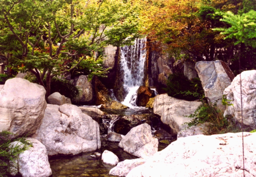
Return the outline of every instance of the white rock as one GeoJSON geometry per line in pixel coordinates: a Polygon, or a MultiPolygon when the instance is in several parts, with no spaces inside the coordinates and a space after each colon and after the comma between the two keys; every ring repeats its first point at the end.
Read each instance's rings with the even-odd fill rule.
{"type": "MultiPolygon", "coordinates": [[[[12,165],[10,168],[13,176],[20,172],[20,174],[24,177],[47,177],[51,175],[52,173],[48,159],[47,151],[44,145],[37,140],[33,138],[26,138],[26,140],[32,144],[32,147],[30,147],[19,155],[15,162],[11,162],[10,164],[12,165]]],[[[10,145],[14,147],[18,146],[22,147],[25,145],[20,142],[15,141],[10,145]]]]}
{"type": "MultiPolygon", "coordinates": [[[[250,71],[246,71],[242,72],[241,76],[242,82],[242,94],[243,116],[243,124],[252,128],[252,129],[256,129],[256,94],[255,90],[256,86],[256,70],[248,70],[250,71]]],[[[242,123],[241,111],[241,107],[240,80],[240,74],[235,77],[230,86],[225,89],[224,91],[224,95],[226,95],[227,99],[230,100],[231,106],[227,106],[227,108],[225,111],[224,116],[229,115],[231,115],[237,122],[242,123]]]]}
{"type": "Polygon", "coordinates": [[[27,135],[35,133],[36,129],[40,126],[44,113],[46,107],[45,94],[45,89],[41,86],[37,84],[31,83],[27,80],[20,78],[14,78],[6,81],[4,86],[0,90],[0,132],[5,130],[13,133],[13,137],[21,136],[25,134],[27,135]]]}
{"type": "MultiPolygon", "coordinates": [[[[166,148],[148,159],[144,164],[134,168],[129,173],[126,177],[150,177],[154,176],[163,177],[200,177],[218,176],[225,177],[241,177],[243,172],[242,140],[242,133],[229,133],[227,134],[207,136],[203,135],[192,136],[184,138],[180,138],[171,144],[166,148]]],[[[256,175],[256,150],[256,141],[255,143],[256,134],[244,133],[244,137],[245,173],[246,177],[252,177],[256,175]]]]}
{"type": "Polygon", "coordinates": [[[127,160],[125,160],[121,162],[118,163],[117,166],[116,166],[110,170],[109,174],[111,175],[122,176],[126,176],[131,170],[132,169],[136,167],[145,163],[146,161],[145,159],[141,158],[137,159],[127,160]]]}
{"type": "Polygon", "coordinates": [[[93,151],[101,147],[100,140],[100,136],[99,127],[98,123],[89,116],[81,112],[81,111],[77,106],[69,104],[65,104],[60,106],[48,104],[45,113],[41,126],[33,137],[37,139],[43,143],[47,147],[48,155],[65,154],[77,154],[83,152],[93,151]]]}
{"type": "Polygon", "coordinates": [[[116,165],[119,161],[119,159],[113,152],[106,150],[105,149],[102,155],[102,161],[107,164],[114,165],[112,166],[116,165]]]}
{"type": "Polygon", "coordinates": [[[60,105],[67,103],[71,104],[71,102],[70,98],[68,98],[63,95],[62,96],[59,92],[55,92],[51,94],[48,98],[48,100],[49,104],[53,104],[60,105]]]}
{"type": "Polygon", "coordinates": [[[182,128],[183,124],[192,121],[192,118],[187,117],[189,116],[189,115],[194,113],[197,108],[202,104],[200,101],[187,101],[178,99],[171,97],[166,94],[161,94],[156,96],[153,105],[153,110],[154,114],[161,116],[161,121],[166,124],[170,126],[172,128],[173,132],[177,134],[182,128]]]}
{"type": "Polygon", "coordinates": [[[151,126],[146,123],[144,123],[133,128],[123,137],[119,144],[119,147],[123,148],[124,150],[125,151],[129,153],[138,157],[146,158],[153,155],[154,154],[158,151],[158,139],[153,137],[151,131],[151,126]]]}

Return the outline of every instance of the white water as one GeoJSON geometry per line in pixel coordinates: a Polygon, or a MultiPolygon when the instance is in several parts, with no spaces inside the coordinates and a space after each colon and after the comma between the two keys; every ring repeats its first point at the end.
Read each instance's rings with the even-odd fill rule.
{"type": "Polygon", "coordinates": [[[136,39],[134,43],[134,45],[121,47],[121,69],[123,70],[124,76],[124,88],[128,93],[122,103],[123,104],[131,108],[138,108],[136,104],[137,94],[138,87],[143,85],[146,56],[146,39],[136,39]]]}

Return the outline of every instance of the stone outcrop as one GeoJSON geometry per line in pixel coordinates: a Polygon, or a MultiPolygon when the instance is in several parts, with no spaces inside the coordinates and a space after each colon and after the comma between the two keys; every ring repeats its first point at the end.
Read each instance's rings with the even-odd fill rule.
{"type": "MultiPolygon", "coordinates": [[[[200,177],[219,176],[243,176],[242,145],[242,133],[230,133],[226,134],[208,136],[202,135],[192,136],[184,138],[180,138],[171,144],[166,148],[148,159],[145,163],[132,169],[128,174],[127,177],[148,177],[152,176],[177,177],[200,176],[200,177]]],[[[256,134],[244,133],[244,138],[245,146],[244,151],[245,159],[244,157],[245,176],[256,176],[256,171],[255,165],[256,161],[256,144],[255,142],[256,134]]]]}
{"type": "Polygon", "coordinates": [[[204,90],[205,96],[205,97],[209,98],[209,99],[212,104],[216,104],[219,109],[223,111],[224,111],[226,106],[222,105],[222,98],[224,89],[228,87],[231,83],[234,77],[233,73],[225,62],[218,60],[214,61],[201,61],[197,62],[195,67],[202,84],[204,90]]]}
{"type": "Polygon", "coordinates": [[[73,154],[73,155],[98,149],[101,146],[100,141],[100,136],[99,127],[98,123],[89,116],[83,113],[77,106],[69,104],[65,104],[60,106],[48,104],[45,113],[41,126],[33,137],[37,139],[45,145],[49,155],[66,154],[73,154]]]}
{"type": "Polygon", "coordinates": [[[94,95],[92,83],[88,80],[88,76],[84,75],[80,75],[76,80],[75,78],[74,84],[78,89],[79,93],[77,97],[72,100],[74,103],[79,104],[86,104],[93,103],[94,95]]]}
{"type": "Polygon", "coordinates": [[[146,105],[146,108],[151,108],[152,110],[153,106],[153,105],[155,97],[151,97],[153,98],[149,98],[149,100],[146,105]]]}
{"type": "Polygon", "coordinates": [[[114,165],[112,166],[116,165],[119,161],[118,157],[112,152],[107,150],[103,150],[105,151],[102,153],[102,161],[107,164],[114,165]]]}
{"type": "Polygon", "coordinates": [[[228,100],[229,100],[232,105],[228,106],[226,110],[225,111],[224,115],[231,115],[234,119],[237,122],[251,128],[252,129],[256,129],[256,113],[255,115],[256,107],[256,94],[255,90],[256,86],[256,70],[248,70],[250,71],[246,71],[242,72],[241,77],[242,82],[242,86],[241,88],[240,79],[240,74],[235,77],[230,86],[229,86],[224,90],[224,94],[228,100]],[[243,120],[242,122],[241,109],[241,101],[242,101],[243,115],[243,120]],[[242,96],[241,95],[240,89],[242,89],[242,96]]]}
{"type": "Polygon", "coordinates": [[[63,95],[62,96],[59,92],[55,92],[51,94],[48,98],[48,102],[49,104],[53,104],[60,105],[64,104],[68,103],[66,104],[71,104],[71,102],[70,98],[68,98],[63,95]]]}
{"type": "Polygon", "coordinates": [[[189,115],[194,113],[197,108],[201,105],[201,102],[197,101],[189,101],[181,100],[171,97],[166,94],[162,94],[156,96],[154,101],[153,108],[154,113],[160,116],[163,123],[169,125],[173,131],[173,133],[177,133],[181,130],[184,123],[189,123],[192,119],[188,117],[189,115]]]}
{"type": "Polygon", "coordinates": [[[12,137],[17,137],[23,135],[30,135],[34,133],[40,125],[45,111],[46,106],[45,95],[45,89],[41,86],[37,84],[32,83],[27,80],[19,78],[14,78],[6,81],[4,87],[1,87],[0,94],[0,132],[5,130],[13,133],[12,137]]]}
{"type": "Polygon", "coordinates": [[[131,129],[122,139],[119,144],[119,147],[123,148],[124,150],[125,151],[135,156],[145,158],[151,156],[157,152],[158,150],[158,140],[152,136],[151,131],[151,127],[147,124],[145,123],[131,129]]]}
{"type": "Polygon", "coordinates": [[[141,85],[137,91],[137,98],[136,102],[137,106],[146,106],[146,105],[151,97],[155,96],[154,93],[154,91],[149,88],[151,87],[142,86],[141,85]]]}
{"type": "MultiPolygon", "coordinates": [[[[11,175],[13,176],[17,175],[19,173],[24,177],[47,177],[51,175],[52,173],[48,159],[47,151],[44,145],[37,140],[33,138],[26,138],[27,141],[33,145],[19,155],[18,158],[13,161],[10,162],[11,166],[10,165],[11,175]]],[[[17,146],[22,147],[25,145],[24,144],[18,141],[16,141],[12,143],[11,144],[12,148],[17,146]]]]}

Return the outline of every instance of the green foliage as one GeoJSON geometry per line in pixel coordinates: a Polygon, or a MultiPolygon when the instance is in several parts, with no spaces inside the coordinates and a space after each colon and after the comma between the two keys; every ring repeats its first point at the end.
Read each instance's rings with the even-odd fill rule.
{"type": "Polygon", "coordinates": [[[204,97],[204,92],[202,87],[201,82],[199,78],[195,78],[190,81],[188,78],[181,74],[173,74],[168,77],[167,86],[167,87],[163,89],[168,93],[168,95],[179,99],[192,100],[200,99],[204,97]]]}
{"type": "Polygon", "coordinates": [[[225,39],[235,39],[236,41],[235,45],[243,43],[247,46],[251,46],[255,48],[256,46],[256,11],[252,10],[249,11],[249,12],[241,14],[242,15],[236,14],[235,14],[229,11],[224,13],[222,19],[220,20],[230,25],[230,27],[226,28],[216,28],[212,30],[218,31],[222,32],[220,33],[226,36],[225,39]]]}
{"type": "Polygon", "coordinates": [[[11,140],[8,139],[8,136],[12,134],[11,133],[6,131],[2,131],[1,133],[0,131],[0,176],[3,177],[7,177],[8,175],[9,167],[10,167],[9,163],[17,158],[19,154],[28,149],[31,145],[30,143],[26,141],[24,137],[11,140]],[[10,146],[10,142],[11,143],[15,141],[18,141],[24,144],[24,146],[20,146],[18,145],[14,146],[10,146]]]}
{"type": "Polygon", "coordinates": [[[251,133],[255,133],[256,131],[256,129],[255,129],[251,131],[249,132],[251,133]]]}
{"type": "Polygon", "coordinates": [[[6,74],[0,74],[0,84],[4,84],[8,77],[6,74]]]}
{"type": "Polygon", "coordinates": [[[73,77],[80,75],[88,75],[88,78],[91,79],[92,79],[93,76],[106,77],[107,73],[108,73],[108,69],[104,68],[103,67],[103,59],[104,58],[100,57],[96,60],[92,57],[87,57],[87,58],[83,60],[78,64],[76,68],[71,71],[72,78],[73,77]]]}
{"type": "Polygon", "coordinates": [[[232,119],[227,119],[229,118],[223,116],[223,112],[218,109],[216,105],[217,104],[212,105],[204,102],[201,106],[199,106],[195,112],[193,114],[189,115],[190,118],[194,118],[193,119],[192,121],[188,123],[188,126],[192,126],[204,123],[208,123],[207,126],[207,132],[203,132],[206,134],[209,134],[224,133],[232,131],[234,132],[238,130],[235,127],[235,123],[230,120],[232,119]]]}

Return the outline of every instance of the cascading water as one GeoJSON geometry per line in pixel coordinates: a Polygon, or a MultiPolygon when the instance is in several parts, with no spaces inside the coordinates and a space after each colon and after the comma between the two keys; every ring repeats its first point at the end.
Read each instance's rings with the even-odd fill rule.
{"type": "Polygon", "coordinates": [[[146,38],[143,39],[136,39],[134,45],[121,47],[121,69],[123,70],[124,76],[123,81],[124,79],[124,88],[128,94],[126,96],[123,102],[121,103],[131,108],[137,108],[136,104],[137,92],[138,88],[143,85],[144,76],[144,72],[146,57],[146,38]]]}

